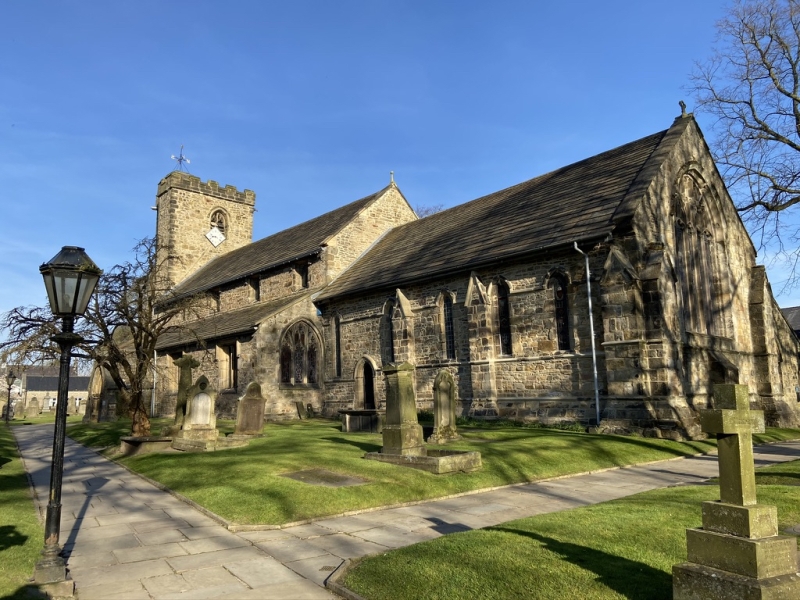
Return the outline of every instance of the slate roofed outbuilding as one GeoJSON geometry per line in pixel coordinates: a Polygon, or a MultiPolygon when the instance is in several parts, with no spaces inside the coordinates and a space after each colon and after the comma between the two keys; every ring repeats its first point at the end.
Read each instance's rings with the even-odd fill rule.
{"type": "Polygon", "coordinates": [[[209,290],[221,285],[312,255],[321,250],[328,240],[352,220],[358,213],[383,194],[389,186],[382,190],[315,218],[252,243],[216,258],[178,284],[174,290],[175,297],[181,297],[209,290]]]}
{"type": "Polygon", "coordinates": [[[374,289],[390,288],[450,273],[470,270],[486,264],[584,240],[601,239],[631,216],[638,200],[674,143],[693,119],[679,117],[670,129],[643,138],[505,189],[393,229],[353,265],[327,287],[314,301],[325,301],[334,297],[351,295],[374,289]]]}
{"type": "Polygon", "coordinates": [[[205,342],[216,340],[224,337],[248,333],[254,331],[259,322],[312,295],[317,290],[303,289],[303,290],[271,302],[261,302],[239,309],[216,314],[197,321],[188,323],[183,327],[177,327],[159,336],[156,349],[160,351],[198,343],[201,340],[205,342]]]}
{"type": "MultiPolygon", "coordinates": [[[[27,376],[25,388],[28,392],[45,391],[54,391],[58,390],[59,376],[27,376]]],[[[68,386],[68,391],[75,392],[87,391],[89,384],[89,377],[85,376],[80,376],[70,375],[68,386]]]]}

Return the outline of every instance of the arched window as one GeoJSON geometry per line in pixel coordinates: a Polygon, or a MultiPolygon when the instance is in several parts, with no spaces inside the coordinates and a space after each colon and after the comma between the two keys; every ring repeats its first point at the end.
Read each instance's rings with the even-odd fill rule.
{"type": "Polygon", "coordinates": [[[553,291],[554,309],[554,315],[558,346],[558,350],[570,350],[570,336],[568,314],[568,306],[567,283],[565,278],[560,274],[553,274],[550,279],[553,291]]]}
{"type": "Polygon", "coordinates": [[[687,330],[696,333],[711,335],[722,335],[723,326],[715,314],[714,299],[712,293],[715,279],[714,264],[714,242],[713,227],[704,196],[705,190],[693,176],[686,174],[680,179],[675,196],[674,224],[676,264],[684,311],[684,318],[687,330]]]}
{"type": "Polygon", "coordinates": [[[453,312],[453,302],[449,293],[445,292],[443,295],[443,315],[442,313],[445,345],[445,353],[447,359],[456,359],[453,312]]]}
{"type": "Polygon", "coordinates": [[[319,351],[320,345],[318,336],[308,323],[302,321],[294,324],[285,332],[281,343],[280,358],[280,381],[282,385],[305,386],[316,386],[319,382],[319,351]]]}
{"type": "Polygon", "coordinates": [[[385,363],[391,363],[395,362],[394,344],[394,332],[392,320],[392,316],[395,305],[395,299],[389,299],[384,306],[384,313],[381,319],[381,336],[382,358],[385,363]]]}
{"type": "Polygon", "coordinates": [[[512,355],[512,341],[511,330],[510,303],[509,299],[510,293],[508,283],[501,279],[497,286],[498,329],[500,344],[501,354],[508,356],[512,355]]]}
{"type": "Polygon", "coordinates": [[[210,224],[211,228],[216,227],[221,233],[226,234],[226,220],[224,212],[221,210],[217,210],[212,213],[210,220],[210,224]]]}
{"type": "Polygon", "coordinates": [[[341,377],[342,373],[341,337],[341,321],[338,315],[334,319],[334,343],[335,365],[335,373],[337,377],[341,377]]]}

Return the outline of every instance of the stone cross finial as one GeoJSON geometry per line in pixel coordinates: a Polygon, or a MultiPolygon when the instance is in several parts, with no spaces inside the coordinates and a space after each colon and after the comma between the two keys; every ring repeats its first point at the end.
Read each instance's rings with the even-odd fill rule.
{"type": "Polygon", "coordinates": [[[700,418],[702,429],[705,433],[716,434],[718,445],[721,501],[725,503],[748,506],[756,504],[756,495],[752,438],[752,433],[764,432],[764,411],[751,411],[749,407],[748,387],[744,385],[725,384],[715,386],[714,397],[714,408],[700,411],[700,418]]]}
{"type": "Polygon", "coordinates": [[[686,104],[683,100],[679,100],[679,105],[681,109],[681,114],[682,118],[687,116],[686,108],[686,104]]]}
{"type": "Polygon", "coordinates": [[[394,172],[392,171],[390,171],[390,183],[394,183],[394,176],[393,178],[394,172]]]}

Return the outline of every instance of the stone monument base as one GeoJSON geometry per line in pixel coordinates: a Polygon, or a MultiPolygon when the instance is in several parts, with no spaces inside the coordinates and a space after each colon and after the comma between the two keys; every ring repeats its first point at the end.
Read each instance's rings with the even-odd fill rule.
{"type": "Polygon", "coordinates": [[[800,575],[796,574],[781,575],[760,579],[756,579],[693,563],[684,563],[673,566],[673,600],[790,600],[800,598],[800,575]]]}
{"type": "Polygon", "coordinates": [[[386,415],[376,409],[346,409],[338,411],[341,416],[343,432],[358,432],[381,433],[383,429],[383,423],[386,415]]]}
{"type": "Polygon", "coordinates": [[[380,453],[390,455],[417,456],[426,456],[426,449],[423,443],[423,438],[422,427],[416,423],[405,422],[399,425],[386,425],[383,430],[383,447],[380,453]]]}
{"type": "Polygon", "coordinates": [[[120,446],[119,450],[123,455],[128,456],[162,451],[170,448],[173,440],[171,437],[145,436],[138,437],[130,436],[120,438],[120,446]]]}
{"type": "Polygon", "coordinates": [[[365,459],[374,460],[423,470],[436,474],[442,474],[454,472],[468,472],[478,470],[482,467],[480,452],[474,451],[436,450],[423,448],[424,453],[420,455],[391,454],[380,452],[371,452],[364,455],[365,459]]]}

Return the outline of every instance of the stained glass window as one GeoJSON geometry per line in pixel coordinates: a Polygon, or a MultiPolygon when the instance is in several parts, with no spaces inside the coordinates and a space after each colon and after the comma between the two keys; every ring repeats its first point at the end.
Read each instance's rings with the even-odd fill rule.
{"type": "Polygon", "coordinates": [[[284,335],[280,355],[280,380],[282,385],[293,385],[300,386],[309,385],[313,386],[319,384],[319,339],[310,324],[301,321],[291,326],[284,335]]]}

